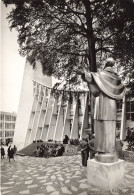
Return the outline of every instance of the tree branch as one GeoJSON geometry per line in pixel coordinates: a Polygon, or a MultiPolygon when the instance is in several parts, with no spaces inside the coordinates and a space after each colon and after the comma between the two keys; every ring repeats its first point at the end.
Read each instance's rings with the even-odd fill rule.
{"type": "Polygon", "coordinates": [[[103,51],[108,52],[112,54],[113,54],[115,53],[107,48],[111,48],[109,47],[101,47],[95,50],[96,52],[96,53],[100,51],[103,51]]]}

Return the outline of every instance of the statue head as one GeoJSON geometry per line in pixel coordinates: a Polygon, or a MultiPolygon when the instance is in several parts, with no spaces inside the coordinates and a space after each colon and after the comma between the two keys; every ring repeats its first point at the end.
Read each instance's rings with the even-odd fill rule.
{"type": "Polygon", "coordinates": [[[108,67],[113,67],[115,63],[115,61],[112,57],[108,57],[110,58],[107,58],[105,66],[105,68],[108,67]]]}

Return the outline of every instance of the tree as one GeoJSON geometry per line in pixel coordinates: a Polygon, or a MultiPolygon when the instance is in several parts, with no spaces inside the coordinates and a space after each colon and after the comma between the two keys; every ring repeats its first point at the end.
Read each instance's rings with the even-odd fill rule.
{"type": "MultiPolygon", "coordinates": [[[[103,60],[109,55],[114,56],[121,64],[124,67],[129,64],[130,69],[133,69],[133,55],[134,45],[133,41],[134,29],[134,24],[133,20],[134,18],[133,11],[134,5],[131,1],[115,0],[42,0],[3,0],[6,6],[11,3],[15,4],[15,8],[11,12],[8,17],[10,24],[10,29],[15,28],[18,32],[18,42],[20,46],[20,50],[19,51],[21,55],[27,56],[27,59],[34,68],[36,65],[36,61],[41,61],[43,73],[49,75],[53,75],[59,78],[63,77],[68,79],[73,69],[77,69],[84,67],[96,73],[98,67],[99,67],[103,64],[103,60]]],[[[128,72],[125,70],[124,75],[128,72]]],[[[130,77],[134,77],[132,73],[130,77]]]]}
{"type": "MultiPolygon", "coordinates": [[[[134,6],[133,2],[125,0],[2,0],[7,5],[12,3],[16,6],[11,12],[8,17],[10,24],[10,29],[15,28],[18,32],[18,42],[20,46],[20,50],[19,51],[22,56],[27,56],[27,59],[34,68],[36,67],[36,61],[40,61],[42,66],[43,73],[47,75],[52,75],[58,78],[64,77],[70,83],[76,83],[77,79],[77,76],[73,77],[71,75],[74,70],[84,67],[88,70],[96,72],[98,68],[102,67],[105,58],[111,55],[116,58],[119,67],[123,67],[122,78],[129,77],[131,82],[129,84],[132,86],[134,74],[133,56],[134,46],[133,38],[134,32],[134,20],[133,10],[134,6]]],[[[93,98],[91,98],[91,110],[93,110],[93,98]]],[[[93,122],[92,124],[92,130],[93,128],[93,122]]]]}

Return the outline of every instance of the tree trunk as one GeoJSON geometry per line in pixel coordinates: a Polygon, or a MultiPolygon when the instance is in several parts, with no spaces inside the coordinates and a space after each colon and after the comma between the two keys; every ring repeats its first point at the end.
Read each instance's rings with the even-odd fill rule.
{"type": "MultiPolygon", "coordinates": [[[[97,72],[96,60],[95,43],[93,31],[92,22],[92,17],[91,13],[90,0],[83,0],[84,5],[86,10],[86,14],[87,28],[87,32],[88,46],[89,52],[88,50],[89,62],[89,70],[92,72],[97,72]]],[[[94,132],[94,118],[93,120],[94,112],[94,101],[95,99],[93,95],[91,94],[90,98],[91,110],[91,130],[93,134],[94,132]]]]}

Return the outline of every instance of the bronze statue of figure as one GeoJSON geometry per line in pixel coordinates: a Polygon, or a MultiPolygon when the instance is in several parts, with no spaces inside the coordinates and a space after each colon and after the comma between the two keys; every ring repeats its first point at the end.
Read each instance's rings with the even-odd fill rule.
{"type": "Polygon", "coordinates": [[[116,100],[118,99],[122,99],[125,94],[125,88],[123,84],[121,82],[118,76],[115,72],[113,68],[115,62],[113,58],[108,58],[105,65],[104,69],[100,72],[94,73],[96,72],[88,72],[84,71],[78,72],[82,77],[84,81],[86,81],[88,84],[89,89],[91,92],[95,97],[94,118],[95,141],[95,149],[98,153],[102,153],[106,154],[115,152],[116,129],[117,111],[116,104],[116,100]]]}

